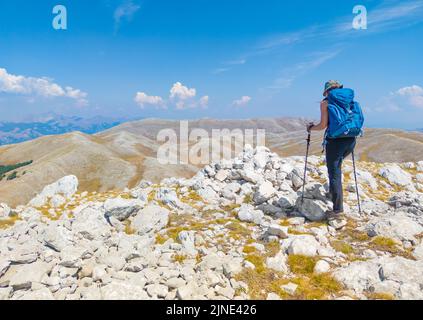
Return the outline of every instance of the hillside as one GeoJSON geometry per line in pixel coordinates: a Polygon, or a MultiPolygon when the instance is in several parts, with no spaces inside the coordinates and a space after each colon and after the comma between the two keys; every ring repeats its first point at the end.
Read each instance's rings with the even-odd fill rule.
{"type": "MultiPolygon", "coordinates": [[[[27,203],[43,186],[51,183],[63,176],[72,174],[78,177],[81,189],[89,191],[104,191],[134,187],[142,178],[156,183],[167,177],[192,177],[200,166],[184,165],[160,165],[156,159],[157,150],[160,145],[156,140],[157,133],[163,128],[170,128],[178,132],[180,122],[154,119],[147,119],[139,121],[126,123],[94,135],[89,135],[77,132],[54,136],[48,136],[18,144],[0,147],[0,165],[13,165],[33,159],[32,165],[17,169],[17,179],[0,181],[0,201],[15,205],[27,203]]],[[[266,145],[281,156],[305,155],[305,119],[282,118],[278,119],[220,120],[207,119],[189,122],[190,129],[201,128],[209,132],[213,129],[266,129],[266,145]]],[[[367,129],[364,138],[360,139],[357,151],[358,158],[365,161],[384,162],[397,162],[420,161],[423,157],[423,133],[376,129],[367,129]]],[[[321,155],[322,135],[313,135],[312,154],[321,155]]]]}
{"type": "Polygon", "coordinates": [[[209,164],[189,179],[177,178],[166,179],[159,184],[144,182],[131,189],[111,192],[84,192],[75,176],[67,176],[44,188],[28,205],[15,208],[0,203],[0,299],[23,300],[31,299],[40,300],[148,300],[234,299],[301,300],[402,300],[423,299],[423,162],[399,164],[358,163],[358,179],[363,211],[358,215],[351,161],[345,163],[345,186],[346,216],[327,222],[324,214],[332,205],[327,196],[327,174],[322,157],[311,156],[303,203],[301,190],[304,161],[302,157],[282,158],[263,147],[255,149],[248,147],[233,160],[209,164]]]}

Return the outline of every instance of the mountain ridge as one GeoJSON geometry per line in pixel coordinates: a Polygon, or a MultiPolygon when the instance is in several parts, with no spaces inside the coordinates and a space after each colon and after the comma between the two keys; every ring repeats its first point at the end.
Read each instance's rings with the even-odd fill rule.
{"type": "MultiPolygon", "coordinates": [[[[55,181],[65,175],[74,174],[79,178],[81,187],[89,191],[103,191],[132,187],[143,179],[157,183],[168,177],[191,177],[199,170],[199,166],[189,165],[160,165],[156,157],[160,145],[155,138],[161,129],[169,128],[179,132],[180,121],[147,119],[122,124],[102,132],[90,135],[79,132],[48,136],[17,144],[0,147],[0,165],[10,165],[33,160],[30,166],[17,170],[17,179],[0,181],[0,201],[15,205],[25,203],[44,186],[55,181]]],[[[189,122],[190,129],[202,128],[209,132],[212,129],[233,128],[248,129],[266,129],[266,145],[281,156],[305,156],[305,127],[306,119],[288,118],[271,119],[225,120],[204,119],[189,122]]],[[[357,158],[365,161],[386,162],[399,162],[418,161],[423,159],[423,134],[410,132],[381,129],[367,129],[364,137],[359,140],[357,151],[357,158]]],[[[322,132],[312,135],[311,154],[322,155],[322,132]]]]}

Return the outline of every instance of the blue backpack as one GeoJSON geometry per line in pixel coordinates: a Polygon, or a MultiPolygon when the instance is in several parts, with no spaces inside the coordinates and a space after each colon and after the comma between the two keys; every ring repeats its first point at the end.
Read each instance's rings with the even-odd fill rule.
{"type": "Polygon", "coordinates": [[[329,124],[326,133],[326,137],[332,139],[336,138],[355,137],[362,135],[364,122],[364,118],[360,104],[354,101],[354,92],[352,89],[343,88],[339,89],[330,90],[327,100],[328,102],[329,124]]]}

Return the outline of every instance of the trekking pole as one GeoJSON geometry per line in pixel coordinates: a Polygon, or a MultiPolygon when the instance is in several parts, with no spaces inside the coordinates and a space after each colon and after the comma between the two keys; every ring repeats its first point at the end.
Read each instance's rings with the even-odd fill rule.
{"type": "Polygon", "coordinates": [[[354,172],[355,182],[357,198],[358,204],[359,212],[360,216],[362,214],[360,198],[359,193],[357,177],[356,170],[355,155],[353,150],[352,155],[353,164],[354,172]]]}
{"type": "Polygon", "coordinates": [[[302,205],[304,201],[305,189],[306,180],[307,176],[307,172],[308,158],[310,146],[311,140],[311,134],[309,131],[307,140],[307,147],[305,161],[304,176],[303,181],[302,194],[301,205],[302,205]]]}

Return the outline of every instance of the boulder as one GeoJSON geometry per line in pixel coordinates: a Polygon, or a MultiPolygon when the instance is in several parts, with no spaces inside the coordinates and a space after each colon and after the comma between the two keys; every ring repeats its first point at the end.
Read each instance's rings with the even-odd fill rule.
{"type": "Polygon", "coordinates": [[[261,204],[265,202],[271,198],[276,194],[276,190],[273,186],[273,185],[270,181],[266,181],[261,184],[260,185],[257,190],[254,194],[253,196],[253,200],[257,205],[261,204]]]}
{"type": "Polygon", "coordinates": [[[144,235],[151,232],[155,232],[159,231],[164,228],[168,224],[169,218],[169,211],[165,208],[159,206],[153,205],[149,205],[137,213],[132,222],[132,226],[136,231],[140,235],[144,235]]]}
{"type": "Polygon", "coordinates": [[[277,205],[281,208],[285,210],[289,210],[295,207],[296,202],[298,197],[296,193],[292,192],[281,196],[279,198],[277,201],[277,205]]]}
{"type": "Polygon", "coordinates": [[[67,229],[61,225],[57,222],[51,222],[45,229],[41,237],[44,244],[48,247],[54,250],[59,252],[65,248],[73,245],[73,237],[72,232],[67,229]]]}
{"type": "Polygon", "coordinates": [[[316,264],[314,268],[314,273],[319,274],[326,273],[330,271],[330,265],[327,261],[323,260],[319,260],[316,264]]]}
{"type": "Polygon", "coordinates": [[[276,224],[273,224],[269,226],[267,233],[272,236],[276,236],[282,239],[285,239],[289,237],[288,227],[281,226],[276,224]]]}
{"type": "Polygon", "coordinates": [[[354,262],[344,268],[341,268],[335,271],[333,275],[334,275],[335,279],[343,283],[347,287],[357,292],[362,292],[367,290],[373,286],[377,283],[381,281],[379,276],[379,272],[380,266],[376,263],[372,261],[363,261],[365,262],[357,261],[359,262],[354,262]]]}
{"type": "Polygon", "coordinates": [[[229,279],[233,278],[234,276],[242,271],[242,258],[234,258],[230,259],[222,265],[223,270],[223,274],[229,279]]]}
{"type": "Polygon", "coordinates": [[[288,175],[287,179],[291,180],[293,189],[296,190],[300,189],[303,185],[303,183],[304,169],[294,168],[288,175]]]}
{"type": "Polygon", "coordinates": [[[124,257],[118,253],[113,253],[115,254],[109,254],[103,257],[98,261],[101,263],[108,266],[110,268],[111,268],[116,271],[119,271],[123,269],[126,263],[126,261],[124,257]]]}
{"type": "Polygon", "coordinates": [[[169,289],[177,289],[184,286],[186,283],[187,282],[183,279],[178,277],[174,277],[169,279],[168,279],[165,284],[167,285],[169,289]]]}
{"type": "Polygon", "coordinates": [[[105,215],[109,218],[113,217],[119,220],[119,221],[123,221],[127,219],[133,215],[137,212],[143,207],[144,203],[137,199],[124,199],[119,197],[112,199],[107,199],[104,204],[105,215]]]}
{"type": "Polygon", "coordinates": [[[336,270],[333,275],[336,279],[344,284],[348,288],[360,293],[367,292],[385,293],[387,292],[393,294],[396,298],[410,300],[423,299],[423,293],[421,290],[423,279],[423,261],[415,261],[406,259],[402,257],[383,257],[363,262],[352,262],[349,266],[336,270]]]}
{"type": "Polygon", "coordinates": [[[82,265],[82,259],[90,257],[90,253],[89,252],[86,248],[75,246],[69,246],[64,248],[63,248],[60,253],[60,265],[70,268],[80,268],[82,265]]]}
{"type": "Polygon", "coordinates": [[[309,220],[312,221],[316,222],[325,220],[326,216],[326,212],[331,209],[327,203],[320,200],[316,200],[306,199],[304,199],[303,203],[302,201],[300,196],[297,200],[296,205],[296,210],[302,215],[309,220]]]}
{"type": "Polygon", "coordinates": [[[75,218],[72,224],[72,232],[78,234],[84,238],[88,240],[100,240],[104,238],[109,236],[111,232],[111,227],[105,218],[104,209],[95,207],[87,207],[74,214],[75,218]]]}
{"type": "Polygon", "coordinates": [[[313,236],[309,235],[298,235],[300,236],[295,236],[295,237],[291,242],[288,248],[288,252],[291,256],[292,255],[316,256],[318,252],[319,247],[319,243],[317,241],[313,236]]]}
{"type": "Polygon", "coordinates": [[[245,167],[245,168],[238,171],[238,172],[242,179],[243,179],[248,182],[250,182],[254,184],[256,184],[263,180],[263,177],[259,174],[255,172],[254,168],[250,167],[245,167]]]}
{"type": "Polygon", "coordinates": [[[315,183],[311,184],[307,184],[305,188],[305,192],[304,194],[306,198],[309,198],[322,201],[325,202],[328,200],[327,193],[325,188],[322,184],[318,183],[315,183]]]}
{"type": "Polygon", "coordinates": [[[373,219],[366,225],[366,230],[369,236],[373,237],[378,236],[382,236],[399,240],[400,241],[416,241],[415,236],[423,232],[423,227],[419,224],[404,214],[399,213],[393,216],[373,219]]]}
{"type": "Polygon", "coordinates": [[[261,223],[264,216],[263,212],[258,210],[255,210],[253,206],[248,204],[242,204],[239,210],[238,215],[238,219],[244,222],[250,222],[254,223],[259,224],[261,223]]]}
{"type": "Polygon", "coordinates": [[[266,260],[266,265],[268,268],[276,271],[285,273],[288,272],[287,260],[287,256],[282,252],[279,252],[276,256],[272,257],[268,257],[266,260]]]}
{"type": "MultiPolygon", "coordinates": [[[[357,179],[358,183],[362,185],[366,185],[370,187],[371,189],[376,190],[377,190],[378,186],[377,180],[376,179],[372,174],[367,171],[357,169],[357,179]]],[[[354,172],[351,172],[350,177],[351,180],[354,181],[354,172]]]]}
{"type": "Polygon", "coordinates": [[[279,207],[271,204],[264,203],[262,204],[257,206],[257,210],[263,211],[262,212],[266,215],[270,215],[275,217],[276,218],[286,217],[286,213],[279,207]]]}
{"type": "Polygon", "coordinates": [[[36,243],[30,243],[17,247],[16,247],[12,250],[8,256],[8,258],[12,264],[26,264],[34,262],[38,259],[39,252],[40,250],[40,246],[36,243]]]}
{"type": "Polygon", "coordinates": [[[15,272],[13,274],[10,278],[9,286],[11,286],[15,291],[20,290],[25,290],[31,288],[33,283],[37,284],[41,283],[42,279],[49,273],[52,267],[51,265],[40,261],[38,261],[33,263],[20,266],[16,266],[15,272]]]}
{"type": "Polygon", "coordinates": [[[77,176],[71,175],[62,178],[54,183],[47,186],[42,190],[42,192],[29,202],[29,205],[35,207],[40,207],[46,204],[49,199],[56,195],[61,195],[66,198],[69,198],[75,194],[78,188],[78,181],[77,176]]]}
{"type": "Polygon", "coordinates": [[[392,184],[402,187],[412,185],[412,179],[410,174],[402,169],[397,165],[395,164],[391,164],[389,165],[384,167],[380,169],[379,173],[382,177],[386,179],[392,184]]]}

